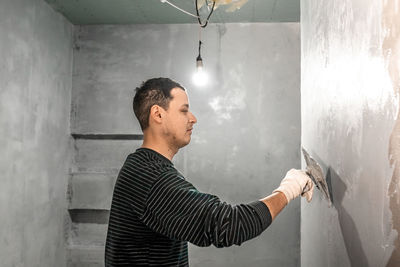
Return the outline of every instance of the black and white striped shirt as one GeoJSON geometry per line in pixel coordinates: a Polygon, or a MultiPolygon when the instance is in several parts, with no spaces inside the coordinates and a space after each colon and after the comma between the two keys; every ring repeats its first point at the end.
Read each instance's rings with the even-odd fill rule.
{"type": "Polygon", "coordinates": [[[208,246],[225,247],[233,245],[239,245],[243,242],[257,236],[271,224],[271,215],[266,205],[260,201],[232,206],[222,201],[216,196],[200,192],[175,169],[172,162],[160,154],[150,149],[140,148],[128,156],[120,172],[115,185],[110,215],[105,252],[105,263],[106,267],[115,266],[188,266],[188,258],[187,241],[199,246],[208,246]]]}

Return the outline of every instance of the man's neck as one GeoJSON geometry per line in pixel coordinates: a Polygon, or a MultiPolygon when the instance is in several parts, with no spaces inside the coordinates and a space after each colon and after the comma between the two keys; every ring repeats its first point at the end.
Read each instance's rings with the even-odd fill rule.
{"type": "Polygon", "coordinates": [[[145,137],[147,136],[145,134],[143,143],[141,147],[151,149],[159,153],[170,160],[171,161],[176,153],[178,152],[178,149],[174,149],[167,145],[167,144],[156,142],[155,141],[145,137]]]}

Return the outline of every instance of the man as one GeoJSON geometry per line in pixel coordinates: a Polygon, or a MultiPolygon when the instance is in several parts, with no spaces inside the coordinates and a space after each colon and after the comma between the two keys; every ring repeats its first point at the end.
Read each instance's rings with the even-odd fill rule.
{"type": "Polygon", "coordinates": [[[167,78],[155,78],[145,82],[137,89],[133,102],[133,108],[144,135],[143,146],[128,156],[120,172],[115,185],[106,244],[105,259],[106,266],[188,266],[187,241],[199,246],[208,246],[225,247],[242,243],[261,234],[289,201],[302,194],[310,201],[312,196],[313,184],[308,176],[303,171],[291,169],[278,187],[269,197],[249,203],[233,206],[222,201],[216,196],[200,192],[177,171],[171,161],[179,149],[189,144],[194,124],[198,121],[190,111],[188,98],[184,88],[179,84],[167,78]]]}

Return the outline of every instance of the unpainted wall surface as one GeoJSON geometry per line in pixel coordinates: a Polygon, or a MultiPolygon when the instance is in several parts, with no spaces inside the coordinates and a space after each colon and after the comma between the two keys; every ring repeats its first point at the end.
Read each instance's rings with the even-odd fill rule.
{"type": "Polygon", "coordinates": [[[375,1],[352,0],[342,1],[301,1],[302,65],[301,89],[302,121],[302,144],[321,164],[326,174],[333,198],[333,206],[330,207],[317,190],[311,204],[301,203],[301,265],[309,267],[330,266],[400,266],[399,251],[400,247],[399,238],[400,223],[399,210],[399,155],[400,151],[398,110],[399,106],[399,77],[400,27],[399,12],[400,2],[396,0],[375,1]]]}
{"type": "Polygon", "coordinates": [[[2,0],[0,4],[0,165],[0,256],[1,266],[25,266],[42,267],[65,266],[66,259],[65,246],[64,223],[67,210],[66,192],[68,179],[69,155],[70,110],[72,78],[72,54],[73,26],[60,15],[55,12],[43,0],[2,0]]]}
{"type": "MultiPolygon", "coordinates": [[[[122,134],[141,134],[140,127],[133,114],[132,101],[135,87],[148,78],[163,76],[173,78],[186,86],[190,101],[191,109],[199,120],[193,131],[191,144],[179,152],[174,159],[175,166],[200,190],[218,195],[224,200],[233,204],[253,201],[270,194],[278,185],[287,170],[300,165],[300,40],[298,23],[280,23],[276,24],[240,24],[210,25],[202,33],[204,43],[202,52],[205,68],[211,76],[211,84],[204,88],[197,88],[191,82],[198,50],[198,25],[77,26],[74,56],[72,130],[75,134],[108,134],[117,138],[122,134]]],[[[237,247],[223,249],[190,247],[190,266],[300,266],[299,235],[300,202],[297,200],[290,204],[266,232],[256,239],[237,247]]],[[[72,206],[96,210],[109,209],[112,190],[109,182],[116,177],[115,166],[121,167],[125,155],[140,146],[141,141],[103,140],[78,140],[75,144],[75,171],[73,175],[72,206]],[[104,196],[93,196],[98,202],[90,198],[81,187],[98,189],[104,196]],[[90,183],[99,183],[93,188],[90,183]],[[101,203],[101,207],[96,207],[95,203],[101,203]]],[[[71,249],[71,266],[96,266],[103,261],[99,240],[104,240],[105,233],[99,225],[84,225],[77,223],[73,233],[73,243],[84,244],[71,249]],[[84,236],[85,241],[80,241],[79,236],[84,236]]]]}

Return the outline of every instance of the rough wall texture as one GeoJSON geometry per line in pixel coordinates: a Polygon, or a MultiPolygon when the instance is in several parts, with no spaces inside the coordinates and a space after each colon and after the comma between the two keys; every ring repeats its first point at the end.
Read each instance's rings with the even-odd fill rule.
{"type": "Polygon", "coordinates": [[[400,25],[398,0],[375,0],[366,2],[362,0],[333,1],[325,0],[301,1],[302,63],[301,93],[302,117],[302,143],[323,166],[330,184],[334,205],[329,207],[318,191],[312,204],[302,203],[301,220],[301,264],[308,267],[331,266],[400,266],[399,257],[399,167],[400,153],[398,108],[399,72],[399,37],[400,25]]]}
{"type": "Polygon", "coordinates": [[[71,86],[72,66],[72,25],[54,11],[42,0],[8,0],[0,2],[0,155],[0,175],[1,179],[0,194],[0,266],[31,266],[42,267],[65,266],[66,257],[65,252],[64,221],[67,209],[66,192],[68,178],[71,86]]]}
{"type": "MultiPolygon", "coordinates": [[[[270,194],[290,167],[299,167],[300,129],[300,54],[299,23],[280,24],[239,24],[211,25],[202,33],[204,45],[202,51],[205,67],[211,76],[211,84],[205,88],[198,88],[192,85],[191,77],[195,69],[195,59],[197,55],[198,29],[195,25],[85,26],[76,28],[76,40],[74,56],[72,131],[78,134],[110,134],[118,138],[118,134],[141,134],[138,122],[134,119],[131,104],[134,88],[147,78],[163,76],[170,77],[177,80],[187,87],[192,111],[199,118],[189,146],[178,153],[174,160],[176,167],[202,191],[216,194],[226,201],[233,203],[249,202],[270,194]]],[[[268,230],[255,240],[249,241],[241,246],[223,249],[190,247],[191,266],[299,266],[300,261],[299,242],[299,201],[293,201],[268,230]]],[[[125,155],[140,146],[141,141],[95,140],[77,140],[76,146],[71,209],[90,209],[93,216],[98,216],[100,210],[109,209],[112,190],[110,183],[123,163],[125,155]],[[86,194],[94,184],[103,195],[86,194]]],[[[92,222],[85,224],[76,222],[73,232],[70,262],[72,266],[94,266],[103,260],[101,253],[106,228],[92,222]]]]}
{"type": "MultiPolygon", "coordinates": [[[[400,10],[400,1],[391,0],[389,1],[384,1],[382,16],[382,26],[385,31],[385,36],[382,47],[386,62],[394,93],[398,96],[400,92],[400,10]]],[[[390,209],[392,213],[392,226],[395,231],[397,231],[397,237],[393,245],[394,249],[388,262],[387,266],[390,267],[400,266],[400,184],[400,115],[398,111],[394,128],[393,129],[390,138],[389,156],[391,165],[394,169],[388,190],[388,194],[390,198],[390,209]]],[[[398,98],[398,105],[400,106],[400,98],[398,98]]]]}

